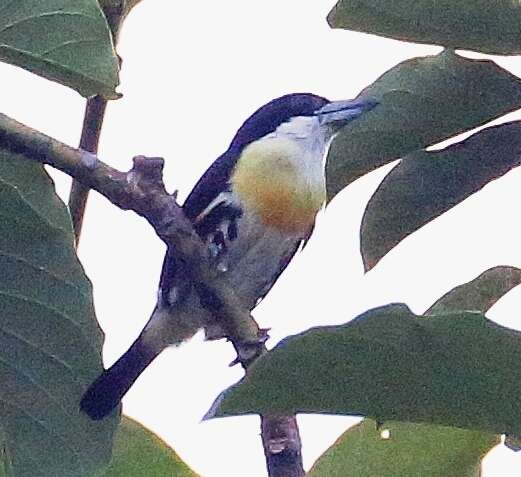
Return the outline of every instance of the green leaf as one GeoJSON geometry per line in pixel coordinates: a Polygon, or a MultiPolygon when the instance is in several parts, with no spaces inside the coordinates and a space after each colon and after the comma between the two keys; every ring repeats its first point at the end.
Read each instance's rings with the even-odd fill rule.
{"type": "Polygon", "coordinates": [[[101,473],[99,477],[131,477],[154,476],[197,477],[172,449],[168,446],[157,436],[137,422],[124,416],[116,433],[114,444],[112,460],[107,470],[101,473]]]}
{"type": "Polygon", "coordinates": [[[467,0],[461,1],[443,0],[339,0],[328,15],[328,22],[332,28],[340,28],[375,34],[400,40],[440,45],[448,47],[479,51],[486,53],[510,55],[521,53],[521,37],[519,33],[519,25],[521,21],[521,5],[517,2],[509,0],[467,0]]]}
{"type": "Polygon", "coordinates": [[[357,120],[346,126],[332,144],[327,160],[326,175],[329,201],[347,185],[368,172],[414,151],[436,143],[467,130],[476,127],[521,107],[521,80],[490,61],[469,60],[446,51],[438,55],[408,60],[391,69],[359,94],[358,98],[373,98],[380,101],[380,105],[357,120]]]}
{"type": "Polygon", "coordinates": [[[16,65],[44,77],[73,88],[86,97],[98,94],[110,99],[118,98],[115,88],[118,83],[118,60],[114,49],[108,24],[96,0],[0,0],[0,60],[16,65]]]}
{"type": "Polygon", "coordinates": [[[457,287],[451,290],[438,300],[426,311],[425,315],[430,315],[444,313],[459,310],[467,310],[478,311],[485,313],[503,296],[513,288],[521,283],[521,269],[509,266],[498,266],[485,271],[473,280],[457,287]]]}
{"type": "Polygon", "coordinates": [[[94,315],[91,286],[75,254],[70,218],[64,204],[57,198],[51,181],[40,165],[0,151],[0,276],[0,433],[5,439],[5,449],[15,477],[72,477],[89,475],[110,460],[112,436],[119,420],[117,413],[100,422],[94,422],[79,412],[79,400],[86,388],[102,370],[101,356],[102,336],[94,315]]]}
{"type": "Polygon", "coordinates": [[[413,314],[404,304],[394,304],[368,311],[346,325],[315,328],[284,340],[254,364],[244,378],[221,395],[208,413],[207,418],[255,413],[260,414],[326,413],[371,416],[381,421],[394,420],[430,423],[502,433],[520,434],[521,428],[521,401],[515,398],[521,391],[521,372],[517,358],[521,341],[521,333],[497,325],[478,313],[466,312],[420,317],[413,314]]]}
{"type": "Polygon", "coordinates": [[[488,451],[500,441],[499,437],[492,434],[449,427],[395,422],[386,423],[382,428],[390,433],[389,438],[383,438],[374,421],[367,419],[346,431],[316,462],[308,474],[309,477],[345,477],[347,468],[350,475],[361,477],[418,477],[480,477],[480,461],[488,451]]]}
{"type": "Polygon", "coordinates": [[[461,143],[454,144],[440,151],[419,151],[406,156],[384,179],[369,201],[362,220],[360,244],[365,271],[371,269],[387,253],[402,240],[422,226],[458,204],[493,180],[501,176],[520,164],[521,138],[521,122],[517,121],[482,130],[461,143]]]}
{"type": "MultiPolygon", "coordinates": [[[[450,427],[400,422],[388,422],[379,427],[390,432],[390,438],[383,439],[374,421],[366,419],[359,424],[346,431],[317,461],[309,473],[309,477],[332,477],[345,475],[345,469],[349,469],[352,474],[360,477],[377,475],[382,477],[401,476],[444,477],[480,477],[480,461],[488,450],[500,442],[500,436],[489,432],[473,431],[450,427]]],[[[521,270],[514,267],[498,266],[485,271],[475,279],[451,290],[430,307],[426,314],[448,313],[460,310],[475,310],[484,313],[502,296],[521,282],[521,270]]],[[[510,438],[509,443],[514,445],[514,440],[510,438]]]]}

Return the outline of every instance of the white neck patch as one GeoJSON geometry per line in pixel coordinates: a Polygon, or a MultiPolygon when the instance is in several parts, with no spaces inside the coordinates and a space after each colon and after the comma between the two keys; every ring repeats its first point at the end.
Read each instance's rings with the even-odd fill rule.
{"type": "Polygon", "coordinates": [[[320,125],[318,118],[315,116],[297,116],[282,124],[273,132],[266,137],[267,140],[272,139],[290,141],[296,145],[300,153],[294,157],[295,165],[311,180],[324,180],[324,171],[326,155],[334,135],[329,127],[320,125]]]}

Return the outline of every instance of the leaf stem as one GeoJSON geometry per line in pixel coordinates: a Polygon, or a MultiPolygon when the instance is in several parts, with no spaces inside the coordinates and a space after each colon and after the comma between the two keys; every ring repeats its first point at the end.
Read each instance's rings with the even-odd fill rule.
{"type": "MultiPolygon", "coordinates": [[[[100,136],[107,105],[107,100],[100,96],[93,96],[87,100],[84,116],[79,148],[97,155],[100,136]]],[[[90,189],[79,181],[74,179],[71,186],[68,204],[72,220],[76,244],[78,246],[81,234],[82,226],[86,208],[87,201],[90,189]]],[[[128,13],[133,6],[138,3],[137,1],[119,0],[114,1],[105,1],[101,3],[105,15],[110,28],[114,45],[116,45],[119,35],[120,29],[125,18],[128,13]]]]}
{"type": "MultiPolygon", "coordinates": [[[[86,105],[82,130],[79,148],[94,154],[97,154],[100,135],[106,109],[107,101],[100,96],[95,96],[88,99],[86,105]]],[[[90,189],[75,178],[72,182],[68,205],[72,220],[76,244],[78,246],[80,238],[87,200],[90,189]]]]}

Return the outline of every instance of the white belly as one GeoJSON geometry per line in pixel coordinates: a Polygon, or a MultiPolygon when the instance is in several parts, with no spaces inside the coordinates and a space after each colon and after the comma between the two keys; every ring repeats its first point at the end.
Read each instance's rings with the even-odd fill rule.
{"type": "Polygon", "coordinates": [[[236,292],[238,296],[248,309],[252,309],[257,303],[269,290],[281,271],[287,264],[304,238],[301,234],[291,234],[279,231],[272,227],[267,227],[258,217],[250,215],[241,217],[238,223],[238,236],[236,240],[228,244],[228,250],[222,260],[224,265],[220,267],[227,270],[223,274],[236,292]]]}

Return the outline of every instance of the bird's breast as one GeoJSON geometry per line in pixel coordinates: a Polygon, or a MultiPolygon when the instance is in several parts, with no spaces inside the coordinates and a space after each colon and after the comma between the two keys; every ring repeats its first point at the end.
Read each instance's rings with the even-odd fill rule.
{"type": "Polygon", "coordinates": [[[286,139],[258,140],[244,149],[234,171],[231,180],[233,190],[239,199],[247,209],[256,213],[265,225],[286,233],[297,234],[306,234],[314,222],[317,213],[325,201],[325,183],[321,157],[304,157],[307,153],[298,144],[286,139]]]}

